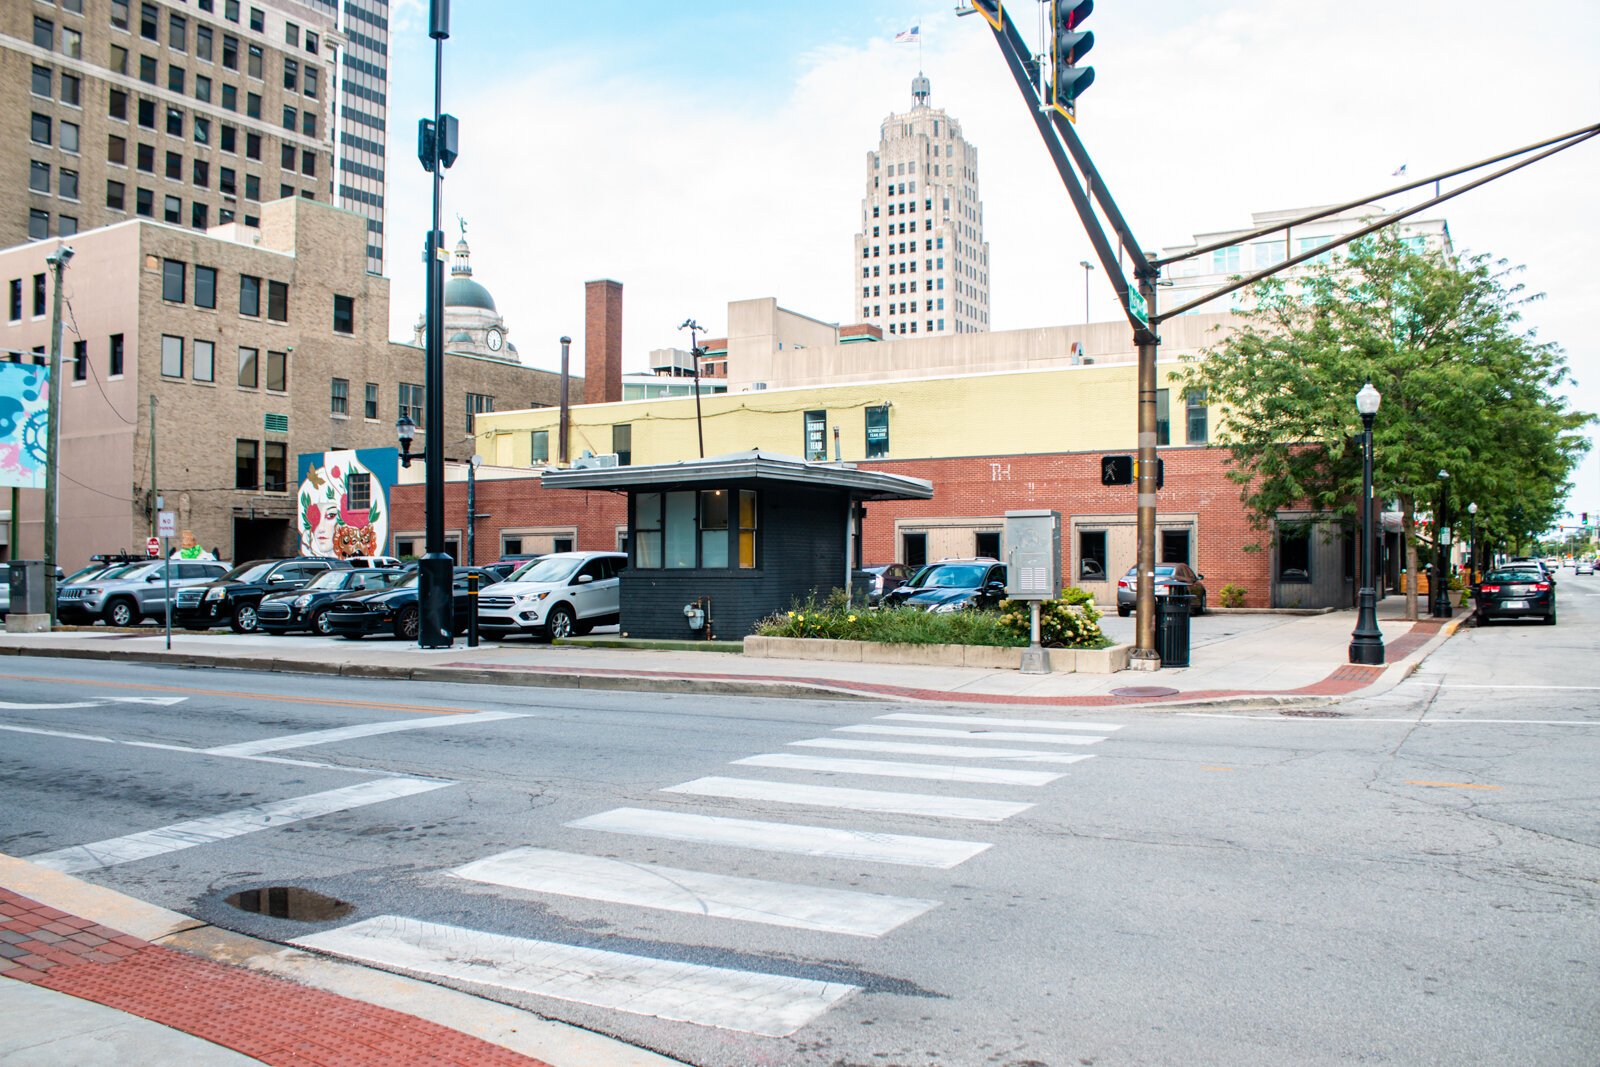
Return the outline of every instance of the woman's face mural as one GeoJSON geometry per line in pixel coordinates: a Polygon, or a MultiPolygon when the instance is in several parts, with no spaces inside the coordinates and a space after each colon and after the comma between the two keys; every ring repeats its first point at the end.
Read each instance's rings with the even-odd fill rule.
{"type": "Polygon", "coordinates": [[[340,558],[380,554],[388,539],[386,501],[382,500],[383,487],[358,459],[354,451],[325,452],[321,465],[312,467],[298,491],[298,516],[301,550],[303,555],[340,558]]]}

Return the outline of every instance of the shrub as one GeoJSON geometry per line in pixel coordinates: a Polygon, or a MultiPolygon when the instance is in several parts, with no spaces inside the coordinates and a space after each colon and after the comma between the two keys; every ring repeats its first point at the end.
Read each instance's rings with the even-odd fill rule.
{"type": "MultiPolygon", "coordinates": [[[[1098,625],[1101,614],[1095,606],[1093,595],[1077,587],[1067,587],[1059,599],[1040,602],[1040,633],[1042,646],[1054,648],[1100,648],[1110,645],[1098,625]]],[[[1027,644],[1031,638],[1031,609],[1027,601],[1006,600],[1000,604],[1000,623],[1020,638],[1020,643],[1027,644]]]]}
{"type": "Polygon", "coordinates": [[[1228,608],[1238,608],[1244,606],[1246,592],[1243,587],[1229,583],[1220,592],[1220,606],[1228,608]]]}
{"type": "Polygon", "coordinates": [[[869,611],[862,605],[848,606],[842,591],[836,589],[820,602],[814,592],[803,601],[796,601],[788,611],[776,613],[758,622],[753,633],[762,636],[860,640],[886,643],[1015,646],[1027,644],[1026,628],[1019,640],[1013,629],[1000,624],[1000,613],[989,611],[960,611],[945,613],[932,613],[906,607],[884,608],[869,611]]]}

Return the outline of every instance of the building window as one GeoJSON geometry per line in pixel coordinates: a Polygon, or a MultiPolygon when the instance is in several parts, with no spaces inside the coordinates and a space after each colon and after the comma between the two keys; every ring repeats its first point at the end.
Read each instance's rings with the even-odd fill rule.
{"type": "Polygon", "coordinates": [[[216,308],[216,281],[217,273],[215,268],[196,265],[195,270],[195,303],[197,307],[212,309],[216,308]]]}
{"type": "Polygon", "coordinates": [[[32,312],[34,317],[43,317],[46,312],[46,274],[41,273],[33,275],[32,312]]]}
{"type": "Polygon", "coordinates": [[[826,426],[826,410],[813,410],[804,412],[804,426],[805,458],[809,461],[825,461],[827,457],[826,426]]]}
{"type": "Polygon", "coordinates": [[[207,205],[199,202],[193,202],[191,206],[191,224],[193,228],[201,230],[207,229],[209,225],[209,210],[207,205]]]}
{"type": "Polygon", "coordinates": [[[247,46],[247,75],[252,78],[263,79],[263,50],[261,46],[253,43],[247,46]]]}
{"type": "Polygon", "coordinates": [[[927,562],[927,533],[920,532],[907,532],[902,535],[902,562],[913,568],[922,568],[927,562]]]}
{"type": "Polygon", "coordinates": [[[30,135],[32,142],[43,145],[50,145],[53,139],[52,134],[52,122],[51,117],[34,112],[31,117],[30,135]]]}
{"type": "Polygon", "coordinates": [[[347,477],[347,489],[350,509],[357,511],[365,510],[370,508],[372,499],[370,474],[350,472],[347,477]]]}
{"type": "Polygon", "coordinates": [[[235,489],[256,490],[260,484],[259,471],[259,444],[256,440],[236,439],[236,468],[235,489]]]}
{"type": "Polygon", "coordinates": [[[31,69],[31,92],[35,95],[48,99],[53,96],[53,71],[48,67],[33,65],[31,69]]]}
{"type": "Polygon", "coordinates": [[[124,342],[123,335],[119,333],[110,336],[108,359],[108,377],[120,377],[124,372],[124,342]]]}
{"type": "Polygon", "coordinates": [[[181,224],[182,208],[182,202],[179,197],[168,195],[164,197],[164,208],[163,217],[165,222],[173,224],[181,224]]]}
{"type": "Polygon", "coordinates": [[[333,329],[335,333],[354,334],[354,297],[335,295],[333,299],[333,329]]]}
{"type": "Polygon", "coordinates": [[[330,413],[337,416],[347,417],[349,413],[349,380],[334,377],[331,381],[330,402],[330,413]]]}
{"type": "Polygon", "coordinates": [[[22,279],[11,279],[9,286],[8,311],[9,322],[19,322],[22,317],[22,279]]]}
{"type": "Polygon", "coordinates": [[[286,474],[287,466],[287,443],[269,441],[264,444],[264,492],[285,492],[287,488],[286,474]]]}
{"type": "Polygon", "coordinates": [[[1080,530],[1078,534],[1079,547],[1078,556],[1078,581],[1103,582],[1108,580],[1107,561],[1107,533],[1102,530],[1080,530]]]}
{"type": "Polygon", "coordinates": [[[1170,445],[1170,389],[1158,389],[1156,399],[1156,422],[1157,446],[1163,446],[1170,445]]]}
{"type": "Polygon", "coordinates": [[[169,136],[182,137],[184,130],[184,112],[180,109],[173,107],[168,107],[166,113],[166,131],[169,136]]]}
{"type": "Polygon", "coordinates": [[[266,389],[270,391],[283,392],[287,391],[287,352],[268,351],[267,356],[266,379],[266,389]]]}
{"type": "Polygon", "coordinates": [[[76,155],[80,150],[80,127],[74,123],[63,121],[60,125],[60,147],[62,151],[76,155]]]}
{"type": "Polygon", "coordinates": [[[186,73],[184,68],[175,66],[168,66],[168,85],[169,91],[180,93],[185,92],[186,73]]]}
{"type": "Polygon", "coordinates": [[[83,340],[78,340],[73,342],[73,364],[72,375],[74,381],[86,381],[88,374],[88,365],[87,342],[83,340]]]}
{"type": "Polygon", "coordinates": [[[283,282],[275,281],[268,281],[268,320],[279,322],[287,322],[288,284],[283,282]]]}
{"type": "Polygon", "coordinates": [[[1204,388],[1186,391],[1187,423],[1186,442],[1191,445],[1208,443],[1208,417],[1207,394],[1204,388]]]}
{"type": "Polygon", "coordinates": [[[76,76],[63,73],[61,78],[60,89],[60,98],[62,103],[76,107],[81,106],[81,80],[76,76]]]}
{"type": "Polygon", "coordinates": [[[424,386],[403,382],[399,383],[397,404],[398,412],[397,419],[401,417],[409,417],[418,430],[424,429],[424,386]]]}
{"type": "Polygon", "coordinates": [[[379,416],[378,384],[369,382],[365,384],[364,418],[376,420],[379,416]]]}
{"type": "Polygon", "coordinates": [[[617,455],[617,461],[619,466],[631,465],[632,445],[631,424],[621,424],[612,426],[612,452],[617,455]]]}
{"type": "Polygon", "coordinates": [[[36,160],[30,161],[29,187],[32,191],[48,195],[50,191],[51,165],[36,160]]]}
{"type": "Polygon", "coordinates": [[[478,413],[494,411],[494,398],[491,396],[476,394],[468,392],[465,396],[466,413],[465,428],[467,433],[473,433],[475,426],[475,417],[478,413]]]}
{"type": "MultiPolygon", "coordinates": [[[[637,494],[635,508],[636,566],[646,569],[728,568],[730,537],[730,503],[735,490],[711,490],[637,494]]],[[[753,491],[737,491],[738,542],[737,565],[741,570],[755,567],[756,495],[753,491]]]]}
{"type": "Polygon", "coordinates": [[[867,458],[887,456],[889,452],[889,405],[868,407],[865,412],[866,442],[865,454],[867,458]]]}
{"type": "Polygon", "coordinates": [[[549,442],[549,430],[537,430],[531,432],[531,463],[548,463],[550,459],[549,442]]]}
{"type": "MultiPolygon", "coordinates": [[[[241,274],[240,281],[239,314],[253,317],[260,317],[260,296],[261,278],[241,274]]],[[[223,174],[229,173],[225,167],[223,174]]]]}
{"type": "Polygon", "coordinates": [[[1183,564],[1187,565],[1191,563],[1191,539],[1189,529],[1160,531],[1160,553],[1158,562],[1164,564],[1183,564]]]}
{"type": "Polygon", "coordinates": [[[259,384],[259,351],[255,348],[241,347],[238,351],[238,376],[237,383],[239,387],[253,389],[257,388],[259,384]]]}
{"type": "Polygon", "coordinates": [[[1235,245],[1213,250],[1212,255],[1212,273],[1229,274],[1238,272],[1242,266],[1242,251],[1241,246],[1235,245]]]}
{"type": "Polygon", "coordinates": [[[163,300],[182,303],[186,298],[186,263],[169,259],[163,261],[163,300]]]}
{"type": "Polygon", "coordinates": [[[193,346],[193,379],[197,381],[215,382],[215,369],[214,342],[196,339],[193,346]]]}
{"type": "Polygon", "coordinates": [[[169,335],[162,336],[161,375],[171,377],[183,377],[184,369],[184,343],[182,338],[169,335]]]}
{"type": "Polygon", "coordinates": [[[50,20],[35,16],[33,22],[33,46],[49,51],[53,49],[54,37],[54,24],[50,20]]]}

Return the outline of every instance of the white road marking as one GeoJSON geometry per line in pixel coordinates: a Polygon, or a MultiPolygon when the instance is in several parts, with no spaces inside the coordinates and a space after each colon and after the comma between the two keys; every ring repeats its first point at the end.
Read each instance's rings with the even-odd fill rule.
{"type": "Polygon", "coordinates": [[[753,820],[637,808],[619,808],[567,823],[567,827],[807,856],[949,869],[992,847],[987,843],[753,820]]]}
{"type": "Polygon", "coordinates": [[[716,874],[529,847],[521,848],[470,863],[449,872],[456,877],[533,892],[855,936],[879,937],[936,906],[940,902],[716,874]]]}
{"type": "Polygon", "coordinates": [[[1483,684],[1444,682],[1412,678],[1410,684],[1452,689],[1499,690],[1547,690],[1570,691],[1600,691],[1600,686],[1533,685],[1515,684],[1483,684]]]}
{"type": "Polygon", "coordinates": [[[344,740],[414,730],[456,726],[526,717],[523,713],[485,711],[481,712],[361,724],[214,747],[202,751],[212,755],[244,756],[331,743],[344,740]]]}
{"type": "Polygon", "coordinates": [[[979,730],[969,730],[884,726],[864,724],[837,728],[835,732],[859,733],[953,739],[1018,741],[1056,745],[1090,745],[1106,739],[1102,737],[1059,736],[1031,733],[979,730]]]}
{"type": "Polygon", "coordinates": [[[1089,754],[1068,755],[1042,750],[973,747],[948,745],[833,738],[818,738],[787,743],[792,746],[955,758],[981,759],[1004,762],[1016,762],[1064,765],[1095,758],[1089,754]]]}
{"type": "Polygon", "coordinates": [[[129,703],[168,706],[185,701],[188,697],[119,697],[103,700],[62,703],[22,703],[0,702],[0,710],[59,710],[103,707],[118,703],[129,703]]]}
{"type": "Polygon", "coordinates": [[[663,792],[848,809],[859,811],[998,822],[1031,808],[1033,804],[983,799],[792,784],[712,776],[667,788],[663,792]]]}
{"type": "MultiPolygon", "coordinates": [[[[210,755],[215,754],[200,749],[161,743],[118,739],[97,735],[93,735],[6,724],[0,724],[0,731],[14,732],[67,739],[120,745],[193,755],[210,755]]],[[[348,767],[312,761],[281,757],[226,754],[227,758],[231,758],[309,768],[339,771],[354,774],[390,777],[406,777],[387,771],[356,767],[348,767]]]]}
{"type": "Polygon", "coordinates": [[[984,784],[1003,784],[1042,786],[1063,777],[1063,773],[1006,769],[813,756],[797,754],[765,754],[731,761],[735,765],[761,766],[795,770],[897,777],[984,784]]]}
{"type": "Polygon", "coordinates": [[[103,868],[223,840],[303,820],[442,788],[455,783],[407,778],[397,778],[363,783],[301,797],[250,806],[239,810],[182,822],[147,831],[27,857],[30,862],[69,874],[103,868]]]}
{"type": "Polygon", "coordinates": [[[370,963],[647,1016],[775,1037],[790,1035],[859,988],[852,985],[706,966],[486,933],[387,914],[295,940],[296,945],[370,963]]]}
{"type": "Polygon", "coordinates": [[[1242,721],[1276,721],[1306,724],[1311,723],[1334,725],[1342,723],[1371,723],[1400,724],[1425,727],[1430,726],[1481,725],[1489,724],[1500,725],[1600,726],[1600,720],[1483,719],[1420,719],[1413,717],[1369,717],[1343,716],[1336,718],[1311,718],[1276,715],[1254,715],[1207,713],[1175,713],[1183,716],[1242,721]]]}
{"type": "Polygon", "coordinates": [[[875,717],[879,719],[932,723],[961,724],[1063,730],[1079,730],[1095,732],[1112,732],[1122,729],[1122,725],[1076,721],[1069,722],[987,717],[908,713],[894,713],[875,717]]]}

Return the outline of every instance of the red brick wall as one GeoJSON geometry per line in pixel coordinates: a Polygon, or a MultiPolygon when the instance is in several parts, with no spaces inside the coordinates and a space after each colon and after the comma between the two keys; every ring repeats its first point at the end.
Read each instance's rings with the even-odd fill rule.
{"type": "Polygon", "coordinates": [[[587,281],[585,288],[585,403],[615,402],[622,400],[621,377],[622,345],[622,284],[609,280],[587,281]]]}

